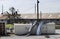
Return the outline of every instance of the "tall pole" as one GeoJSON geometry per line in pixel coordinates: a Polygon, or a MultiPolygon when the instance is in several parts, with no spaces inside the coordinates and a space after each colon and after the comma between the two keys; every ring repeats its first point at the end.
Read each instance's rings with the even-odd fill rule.
{"type": "Polygon", "coordinates": [[[1,14],[3,14],[3,5],[3,0],[1,1],[2,3],[2,8],[1,6],[2,10],[1,12],[2,12],[1,14]]]}
{"type": "Polygon", "coordinates": [[[3,13],[3,3],[2,5],[2,15],[3,13]]]}
{"type": "Polygon", "coordinates": [[[37,0],[37,23],[39,20],[38,21],[39,18],[39,1],[37,0]]]}
{"type": "Polygon", "coordinates": [[[36,13],[36,3],[35,5],[35,15],[36,13]]]}
{"type": "Polygon", "coordinates": [[[40,19],[42,19],[42,12],[40,10],[40,19]]]}

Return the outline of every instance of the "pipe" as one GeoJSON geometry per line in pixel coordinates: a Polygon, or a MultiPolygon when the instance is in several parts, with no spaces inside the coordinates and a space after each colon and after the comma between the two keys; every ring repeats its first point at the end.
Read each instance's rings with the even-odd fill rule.
{"type": "Polygon", "coordinates": [[[29,36],[30,35],[32,30],[35,26],[36,24],[37,26],[37,21],[35,21],[31,27],[30,27],[26,36],[29,36]]]}
{"type": "Polygon", "coordinates": [[[37,30],[36,35],[40,35],[41,33],[41,28],[44,22],[43,21],[39,22],[39,24],[37,30]]]}

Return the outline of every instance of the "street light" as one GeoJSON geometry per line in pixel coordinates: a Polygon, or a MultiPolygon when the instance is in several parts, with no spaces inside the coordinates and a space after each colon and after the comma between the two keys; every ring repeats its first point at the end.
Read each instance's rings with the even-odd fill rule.
{"type": "Polygon", "coordinates": [[[39,20],[38,21],[39,18],[39,1],[37,0],[37,23],[39,20]]]}

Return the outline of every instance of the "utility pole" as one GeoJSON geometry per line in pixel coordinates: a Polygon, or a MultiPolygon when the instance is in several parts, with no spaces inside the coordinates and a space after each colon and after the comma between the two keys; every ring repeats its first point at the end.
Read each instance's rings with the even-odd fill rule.
{"type": "Polygon", "coordinates": [[[3,13],[3,3],[2,5],[2,15],[3,13]]]}
{"type": "Polygon", "coordinates": [[[35,5],[35,15],[36,13],[36,3],[35,5]]]}
{"type": "Polygon", "coordinates": [[[39,18],[39,1],[37,0],[37,23],[39,20],[38,21],[39,18]]]}
{"type": "Polygon", "coordinates": [[[40,19],[42,19],[42,12],[40,10],[40,19]]]}

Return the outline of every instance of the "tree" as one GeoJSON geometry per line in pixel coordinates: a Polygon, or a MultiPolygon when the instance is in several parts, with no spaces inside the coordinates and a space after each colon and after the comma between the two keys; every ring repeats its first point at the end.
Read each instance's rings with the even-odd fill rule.
{"type": "Polygon", "coordinates": [[[9,10],[11,11],[12,15],[15,13],[15,8],[13,7],[12,6],[9,10]]]}
{"type": "Polygon", "coordinates": [[[8,10],[10,10],[12,14],[11,13],[11,18],[13,21],[14,23],[16,18],[17,20],[20,16],[20,14],[18,14],[18,10],[17,12],[14,7],[12,7],[8,10]]]}
{"type": "Polygon", "coordinates": [[[8,10],[10,10],[12,14],[11,14],[13,18],[17,18],[21,15],[19,13],[18,15],[18,11],[16,11],[14,7],[12,7],[8,10]]]}
{"type": "Polygon", "coordinates": [[[8,20],[10,20],[10,22],[14,23],[15,21],[15,19],[20,19],[20,14],[18,14],[18,10],[17,12],[14,7],[13,7],[9,8],[9,10],[11,12],[6,11],[7,14],[4,15],[8,16],[8,20]]]}

